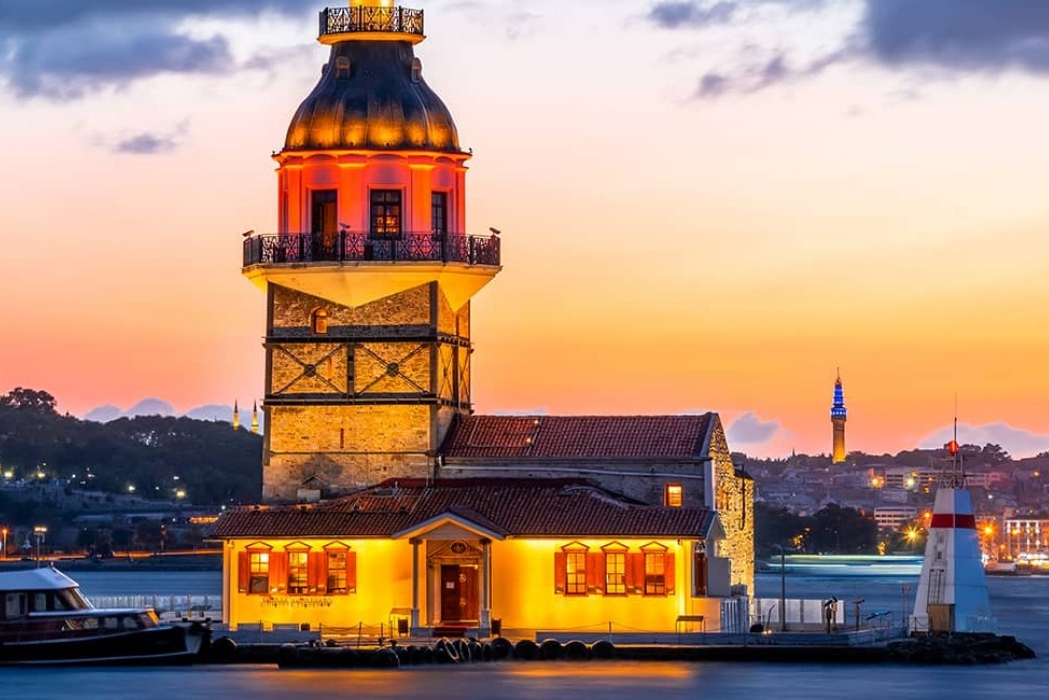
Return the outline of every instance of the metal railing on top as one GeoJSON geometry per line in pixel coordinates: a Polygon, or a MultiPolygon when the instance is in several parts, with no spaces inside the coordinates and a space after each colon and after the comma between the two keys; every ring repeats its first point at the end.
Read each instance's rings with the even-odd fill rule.
{"type": "Polygon", "coordinates": [[[464,234],[416,233],[405,233],[389,236],[377,236],[366,233],[342,230],[332,233],[255,234],[243,241],[243,263],[245,267],[258,264],[289,264],[319,262],[418,262],[463,263],[471,265],[500,266],[500,239],[496,236],[477,236],[464,234]]]}
{"type": "Polygon", "coordinates": [[[320,11],[319,22],[319,36],[337,34],[365,32],[399,33],[423,36],[424,17],[422,10],[399,7],[382,7],[359,6],[328,8],[320,11]]]}

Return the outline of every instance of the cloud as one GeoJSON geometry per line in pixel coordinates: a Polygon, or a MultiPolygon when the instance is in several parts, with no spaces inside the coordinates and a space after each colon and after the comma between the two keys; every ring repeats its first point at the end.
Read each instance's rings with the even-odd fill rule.
{"type": "Polygon", "coordinates": [[[701,77],[694,96],[701,99],[712,99],[721,97],[731,93],[752,94],[773,86],[816,76],[833,65],[849,60],[850,55],[848,50],[842,49],[818,57],[803,65],[797,66],[793,65],[785,53],[777,52],[758,62],[734,68],[731,73],[712,71],[705,74],[701,77]]]}
{"type": "Polygon", "coordinates": [[[1039,73],[1049,72],[1049,3],[1042,0],[871,0],[866,0],[866,11],[862,26],[872,59],[890,66],[931,65],[951,71],[974,71],[997,72],[1013,68],[1039,73]]]}
{"type": "Polygon", "coordinates": [[[731,21],[739,8],[739,2],[723,0],[708,7],[703,7],[699,3],[686,1],[660,2],[654,5],[647,14],[647,19],[658,26],[665,28],[674,29],[684,27],[705,27],[717,24],[724,24],[731,21]]]}
{"type": "Polygon", "coordinates": [[[857,0],[833,4],[822,0],[670,0],[654,3],[645,17],[651,25],[664,30],[692,29],[705,32],[720,24],[739,30],[736,58],[727,65],[710,66],[702,73],[693,97],[710,100],[732,94],[752,94],[770,87],[814,77],[833,65],[851,63],[872,66],[895,72],[915,72],[927,77],[931,69],[945,77],[972,73],[997,74],[1014,69],[1038,75],[1049,74],[1049,2],[1038,0],[857,0]],[[766,62],[755,65],[755,48],[742,30],[761,25],[778,44],[758,48],[766,62]],[[817,19],[838,21],[833,31],[800,31],[790,25],[793,16],[804,12],[810,23],[817,19]],[[811,35],[832,35],[831,44],[814,53],[811,45],[804,44],[811,35]],[[842,12],[842,8],[854,8],[856,12],[842,12]]]}
{"type": "Polygon", "coordinates": [[[185,26],[188,21],[223,18],[254,19],[267,12],[301,17],[305,11],[300,0],[94,0],[51,0],[39,3],[19,0],[0,0],[0,81],[19,98],[41,97],[53,100],[73,100],[107,88],[124,89],[136,81],[163,74],[229,74],[240,68],[231,51],[229,39],[221,33],[197,37],[185,26]]]}
{"type": "Polygon", "coordinates": [[[150,155],[174,151],[179,147],[188,130],[188,121],[184,121],[175,127],[172,131],[167,133],[153,132],[142,132],[122,137],[110,146],[111,151],[118,154],[139,155],[150,155]]]}
{"type": "Polygon", "coordinates": [[[780,421],[761,421],[754,412],[747,412],[735,420],[726,430],[726,435],[730,445],[744,444],[751,445],[766,443],[773,439],[781,429],[780,421]]]}
{"type": "MultiPolygon", "coordinates": [[[[1030,457],[1044,451],[1049,451],[1049,435],[1030,432],[1010,426],[1004,423],[992,423],[978,426],[958,425],[958,439],[960,443],[982,446],[989,443],[1001,446],[1014,458],[1030,457]]],[[[928,449],[940,448],[953,438],[954,426],[947,426],[936,431],[919,441],[919,446],[928,449]]]]}

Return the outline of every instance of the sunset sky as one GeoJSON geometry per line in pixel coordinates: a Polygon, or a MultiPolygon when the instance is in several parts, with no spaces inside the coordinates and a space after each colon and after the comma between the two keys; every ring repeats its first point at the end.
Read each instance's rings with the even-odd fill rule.
{"type": "MultiPolygon", "coordinates": [[[[462,145],[473,150],[467,192],[471,233],[502,229],[504,271],[474,299],[474,401],[478,413],[620,414],[719,411],[732,448],[761,456],[830,452],[832,388],[839,366],[849,413],[847,447],[875,454],[943,443],[957,403],[961,442],[996,442],[1018,457],[1049,449],[1049,52],[1049,3],[1033,0],[739,0],[653,2],[647,0],[421,0],[428,39],[416,48],[426,79],[455,115],[462,145]]],[[[0,186],[0,327],[0,394],[18,386],[50,391],[71,414],[158,397],[183,412],[204,404],[249,404],[263,395],[264,295],[240,275],[241,231],[276,229],[276,180],[271,152],[281,149],[289,119],[316,82],[328,50],[316,43],[318,0],[0,0],[0,120],[5,164],[0,186]]]]}

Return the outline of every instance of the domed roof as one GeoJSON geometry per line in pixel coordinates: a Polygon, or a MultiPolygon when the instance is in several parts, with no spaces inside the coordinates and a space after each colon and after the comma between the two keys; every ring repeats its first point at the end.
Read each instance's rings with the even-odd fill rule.
{"type": "Polygon", "coordinates": [[[412,44],[406,41],[372,41],[357,40],[340,42],[332,46],[330,59],[323,69],[320,81],[298,109],[288,129],[285,150],[365,149],[389,150],[414,149],[461,153],[456,128],[448,108],[422,78],[420,64],[414,56],[412,44]]]}

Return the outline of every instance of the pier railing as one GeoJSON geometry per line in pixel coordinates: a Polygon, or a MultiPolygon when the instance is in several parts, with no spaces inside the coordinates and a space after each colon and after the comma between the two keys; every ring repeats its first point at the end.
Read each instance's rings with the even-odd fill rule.
{"type": "Polygon", "coordinates": [[[121,596],[91,596],[91,602],[97,608],[152,608],[161,619],[206,618],[218,619],[222,613],[222,600],[220,596],[198,595],[125,595],[121,596]]]}
{"type": "Polygon", "coordinates": [[[388,263],[411,262],[458,263],[487,266],[500,266],[500,237],[449,233],[409,232],[388,236],[377,236],[367,233],[342,230],[329,233],[298,233],[258,234],[245,238],[243,245],[243,267],[259,264],[293,264],[327,262],[375,262],[388,263]]]}

